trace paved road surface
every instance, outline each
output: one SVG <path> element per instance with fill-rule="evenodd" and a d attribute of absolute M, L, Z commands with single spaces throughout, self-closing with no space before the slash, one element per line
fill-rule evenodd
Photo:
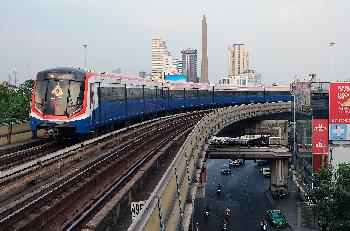
<path fill-rule="evenodd" d="M 269 226 L 267 230 L 301 230 L 297 228 L 297 203 L 298 199 L 295 185 L 289 182 L 289 186 L 290 194 L 288 199 L 280 200 L 272 200 L 265 191 L 268 189 L 270 179 L 262 176 L 260 172 L 261 166 L 257 166 L 253 161 L 247 161 L 239 167 L 231 167 L 231 175 L 224 175 L 220 174 L 220 168 L 223 164 L 228 163 L 228 160 L 216 160 L 208 159 L 207 164 L 208 180 L 206 186 L 206 194 L 204 199 L 197 199 L 195 204 L 194 221 L 199 223 L 200 227 L 200 231 L 211 231 L 220 230 L 220 226 L 223 222 L 225 208 L 229 207 L 231 211 L 231 216 L 228 224 L 229 230 L 238 231 L 249 231 L 260 230 L 259 220 L 265 219 L 267 209 L 282 209 L 285 211 L 290 227 L 282 229 L 276 229 Z M 208 203 L 211 208 L 211 215 L 208 217 L 204 217 L 204 208 Z M 219 183 L 223 186 L 223 191 L 221 195 L 217 195 L 216 190 Z"/>

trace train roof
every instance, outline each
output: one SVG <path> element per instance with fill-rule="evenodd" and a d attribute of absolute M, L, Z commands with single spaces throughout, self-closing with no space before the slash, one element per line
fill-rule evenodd
<path fill-rule="evenodd" d="M 214 86 L 216 90 L 225 91 L 225 90 L 230 91 L 234 90 L 241 91 L 290 91 L 290 86 L 262 86 L 264 85 L 256 86 L 245 86 L 221 84 L 198 83 L 173 81 L 159 80 L 150 79 L 132 76 L 109 73 L 105 72 L 101 72 L 101 73 L 82 68 L 70 67 L 57 67 L 55 68 L 47 69 L 39 72 L 39 74 L 47 72 L 60 73 L 74 73 L 85 74 L 89 73 L 92 76 L 96 77 L 100 77 L 117 78 L 123 81 L 131 82 L 131 84 L 135 84 L 139 85 L 150 84 L 158 86 L 163 86 L 168 87 L 172 89 L 189 88 L 208 89 Z"/>
<path fill-rule="evenodd" d="M 54 73 L 74 73 L 85 74 L 89 71 L 88 70 L 79 68 L 69 67 L 55 67 L 57 68 L 52 68 L 41 71 L 39 73 L 49 72 Z"/>

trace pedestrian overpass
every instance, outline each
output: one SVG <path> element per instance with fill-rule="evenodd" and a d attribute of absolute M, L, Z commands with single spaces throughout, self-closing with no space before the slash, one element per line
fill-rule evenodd
<path fill-rule="evenodd" d="M 249 118 L 257 118 L 269 115 L 277 115 L 281 113 L 291 113 L 291 102 L 280 102 L 276 103 L 270 103 L 233 106 L 218 109 L 203 117 L 189 135 L 169 167 L 143 207 L 140 213 L 133 222 L 128 230 L 148 230 L 152 231 L 175 230 L 190 230 L 194 206 L 195 199 L 205 187 L 205 175 L 203 171 L 205 168 L 205 159 L 211 138 L 217 134 L 223 129 L 231 124 L 236 123 Z M 281 176 L 285 176 L 286 165 L 285 164 L 291 153 L 286 153 L 276 158 L 276 170 L 279 169 Z M 235 156 L 243 155 L 248 159 L 248 154 L 243 152 Z M 276 155 L 271 151 L 269 154 L 265 153 L 266 157 Z M 221 157 L 226 158 L 223 154 Z M 209 155 L 216 155 L 214 153 Z"/>
<path fill-rule="evenodd" d="M 285 192 L 287 191 L 288 169 L 288 161 L 292 156 L 292 155 L 288 148 L 282 146 L 278 147 L 277 146 L 265 147 L 240 147 L 220 145 L 211 145 L 211 143 L 206 151 L 206 158 L 215 159 L 233 159 L 256 160 L 267 160 L 270 164 L 270 188 L 271 192 L 281 191 Z"/>

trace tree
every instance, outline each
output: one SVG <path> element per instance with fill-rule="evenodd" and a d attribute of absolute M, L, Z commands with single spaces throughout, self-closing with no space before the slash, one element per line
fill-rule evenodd
<path fill-rule="evenodd" d="M 4 123 L 13 122 L 24 120 L 28 120 L 29 116 L 31 98 L 34 84 L 34 80 L 28 80 L 22 84 L 18 87 L 12 86 L 4 86 L 0 85 L 0 123 Z"/>
<path fill-rule="evenodd" d="M 315 213 L 319 216 L 320 225 L 322 230 L 339 231 L 350 231 L 350 164 L 344 163 L 339 165 L 337 169 L 336 169 L 331 166 L 322 167 L 319 172 L 314 177 L 314 183 L 317 187 L 309 191 L 309 193 L 315 205 Z"/>

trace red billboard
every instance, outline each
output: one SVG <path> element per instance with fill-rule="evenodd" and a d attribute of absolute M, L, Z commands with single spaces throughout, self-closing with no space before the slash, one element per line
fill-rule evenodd
<path fill-rule="evenodd" d="M 312 153 L 313 171 L 316 172 L 319 170 L 322 165 L 322 163 L 327 163 L 327 156 L 329 147 L 328 144 L 328 119 L 313 119 L 312 124 L 313 131 L 312 134 Z M 323 157 L 323 162 L 322 160 Z"/>
<path fill-rule="evenodd" d="M 312 152 L 313 154 L 317 154 L 328 153 L 328 120 L 326 119 L 313 119 L 313 123 L 312 144 Z"/>
<path fill-rule="evenodd" d="M 331 82 L 330 84 L 329 101 L 329 124 L 350 124 L 350 82 Z"/>

